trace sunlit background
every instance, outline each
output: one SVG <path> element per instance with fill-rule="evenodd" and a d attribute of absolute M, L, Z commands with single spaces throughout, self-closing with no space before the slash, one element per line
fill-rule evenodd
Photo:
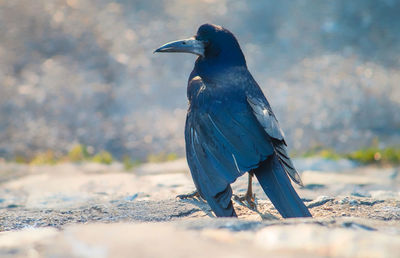
<path fill-rule="evenodd" d="M 303 153 L 316 147 L 331 148 L 339 152 L 348 152 L 376 143 L 382 147 L 400 144 L 400 1 L 393 0 L 319 1 L 293 0 L 271 1 L 211 0 L 196 1 L 182 0 L 123 0 L 119 1 L 87 0 L 0 0 L 0 156 L 6 159 L 31 158 L 40 153 L 51 151 L 55 155 L 63 155 L 79 144 L 86 146 L 88 152 L 95 153 L 105 150 L 120 160 L 125 156 L 140 160 L 152 155 L 173 153 L 178 156 L 184 156 L 184 141 L 183 132 L 187 105 L 186 92 L 187 80 L 196 56 L 185 54 L 152 54 L 155 48 L 166 42 L 194 35 L 200 25 L 207 22 L 222 25 L 230 30 L 237 36 L 247 60 L 249 69 L 269 99 L 286 135 L 291 152 Z"/>

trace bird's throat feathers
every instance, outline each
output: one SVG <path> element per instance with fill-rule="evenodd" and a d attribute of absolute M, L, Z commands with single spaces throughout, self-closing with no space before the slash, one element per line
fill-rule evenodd
<path fill-rule="evenodd" d="M 218 50 L 214 50 L 212 56 L 206 48 L 206 53 L 204 57 L 198 57 L 195 63 L 195 70 L 200 71 L 198 72 L 204 71 L 211 72 L 214 70 L 223 70 L 227 68 L 236 67 L 247 67 L 245 58 L 239 45 L 235 46 L 228 46 L 230 45 L 223 46 L 223 48 Z"/>

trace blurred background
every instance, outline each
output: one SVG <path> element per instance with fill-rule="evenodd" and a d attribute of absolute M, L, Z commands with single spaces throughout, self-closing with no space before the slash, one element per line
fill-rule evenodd
<path fill-rule="evenodd" d="M 351 153 L 362 148 L 385 149 L 400 143 L 400 1 L 392 0 L 316 1 L 304 0 L 260 1 L 221 0 L 145 0 L 125 0 L 115 1 L 93 0 L 0 0 L 0 158 L 21 161 L 54 159 L 69 153 L 70 158 L 100 153 L 99 160 L 107 158 L 141 160 L 160 157 L 169 158 L 184 156 L 184 124 L 187 105 L 186 83 L 196 57 L 188 54 L 165 55 L 152 53 L 155 48 L 169 41 L 193 36 L 202 23 L 214 23 L 226 27 L 237 36 L 247 60 L 249 69 L 269 99 L 285 133 L 291 152 L 302 154 L 318 149 L 329 149 L 331 153 Z M 380 159 L 377 151 L 372 151 L 373 159 Z"/>

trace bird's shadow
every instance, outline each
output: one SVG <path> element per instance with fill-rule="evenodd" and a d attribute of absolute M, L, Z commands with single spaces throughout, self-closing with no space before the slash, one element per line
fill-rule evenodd
<path fill-rule="evenodd" d="M 184 198 L 186 199 L 177 198 L 177 200 L 182 202 L 189 203 L 196 206 L 205 213 L 208 217 L 212 218 L 216 218 L 216 217 L 212 212 L 207 203 L 207 202 L 200 198 L 194 197 L 196 198 Z"/>
<path fill-rule="evenodd" d="M 198 197 L 193 197 L 195 198 L 184 198 L 186 199 L 177 198 L 177 200 L 182 202 L 189 203 L 196 206 L 205 213 L 208 217 L 212 218 L 216 218 L 211 209 L 208 205 L 206 201 Z M 271 213 L 266 211 L 260 211 L 256 208 L 257 209 L 252 209 L 246 205 L 242 203 L 238 203 L 237 201 L 233 199 L 233 202 L 237 205 L 239 205 L 248 209 L 251 210 L 256 213 L 260 216 L 262 220 L 269 220 L 269 221 L 274 220 L 278 220 L 280 219 Z"/>

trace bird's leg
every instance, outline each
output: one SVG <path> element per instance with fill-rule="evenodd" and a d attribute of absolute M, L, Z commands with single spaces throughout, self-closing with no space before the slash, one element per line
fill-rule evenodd
<path fill-rule="evenodd" d="M 256 209 L 257 207 L 256 208 L 255 198 L 255 194 L 253 193 L 252 184 L 253 172 L 248 172 L 248 188 L 246 193 L 244 197 L 244 198 L 247 202 L 251 209 Z"/>
<path fill-rule="evenodd" d="M 246 200 L 252 208 L 256 208 L 255 198 L 255 194 L 253 192 L 252 188 L 252 184 L 253 172 L 249 172 L 248 183 L 248 188 L 245 196 Z"/>
<path fill-rule="evenodd" d="M 196 197 L 200 199 L 201 197 L 198 191 L 196 190 L 188 194 L 185 194 L 177 195 L 176 198 L 183 199 L 189 199 L 196 198 Z"/>
<path fill-rule="evenodd" d="M 250 171 L 249 173 L 248 171 L 248 186 L 247 191 L 245 195 L 241 197 L 239 197 L 235 195 L 234 198 L 244 204 L 244 202 L 247 202 L 247 206 L 251 209 L 253 210 L 257 210 L 257 206 L 255 202 L 255 194 L 253 194 L 252 185 L 252 178 L 254 174 Z"/>

